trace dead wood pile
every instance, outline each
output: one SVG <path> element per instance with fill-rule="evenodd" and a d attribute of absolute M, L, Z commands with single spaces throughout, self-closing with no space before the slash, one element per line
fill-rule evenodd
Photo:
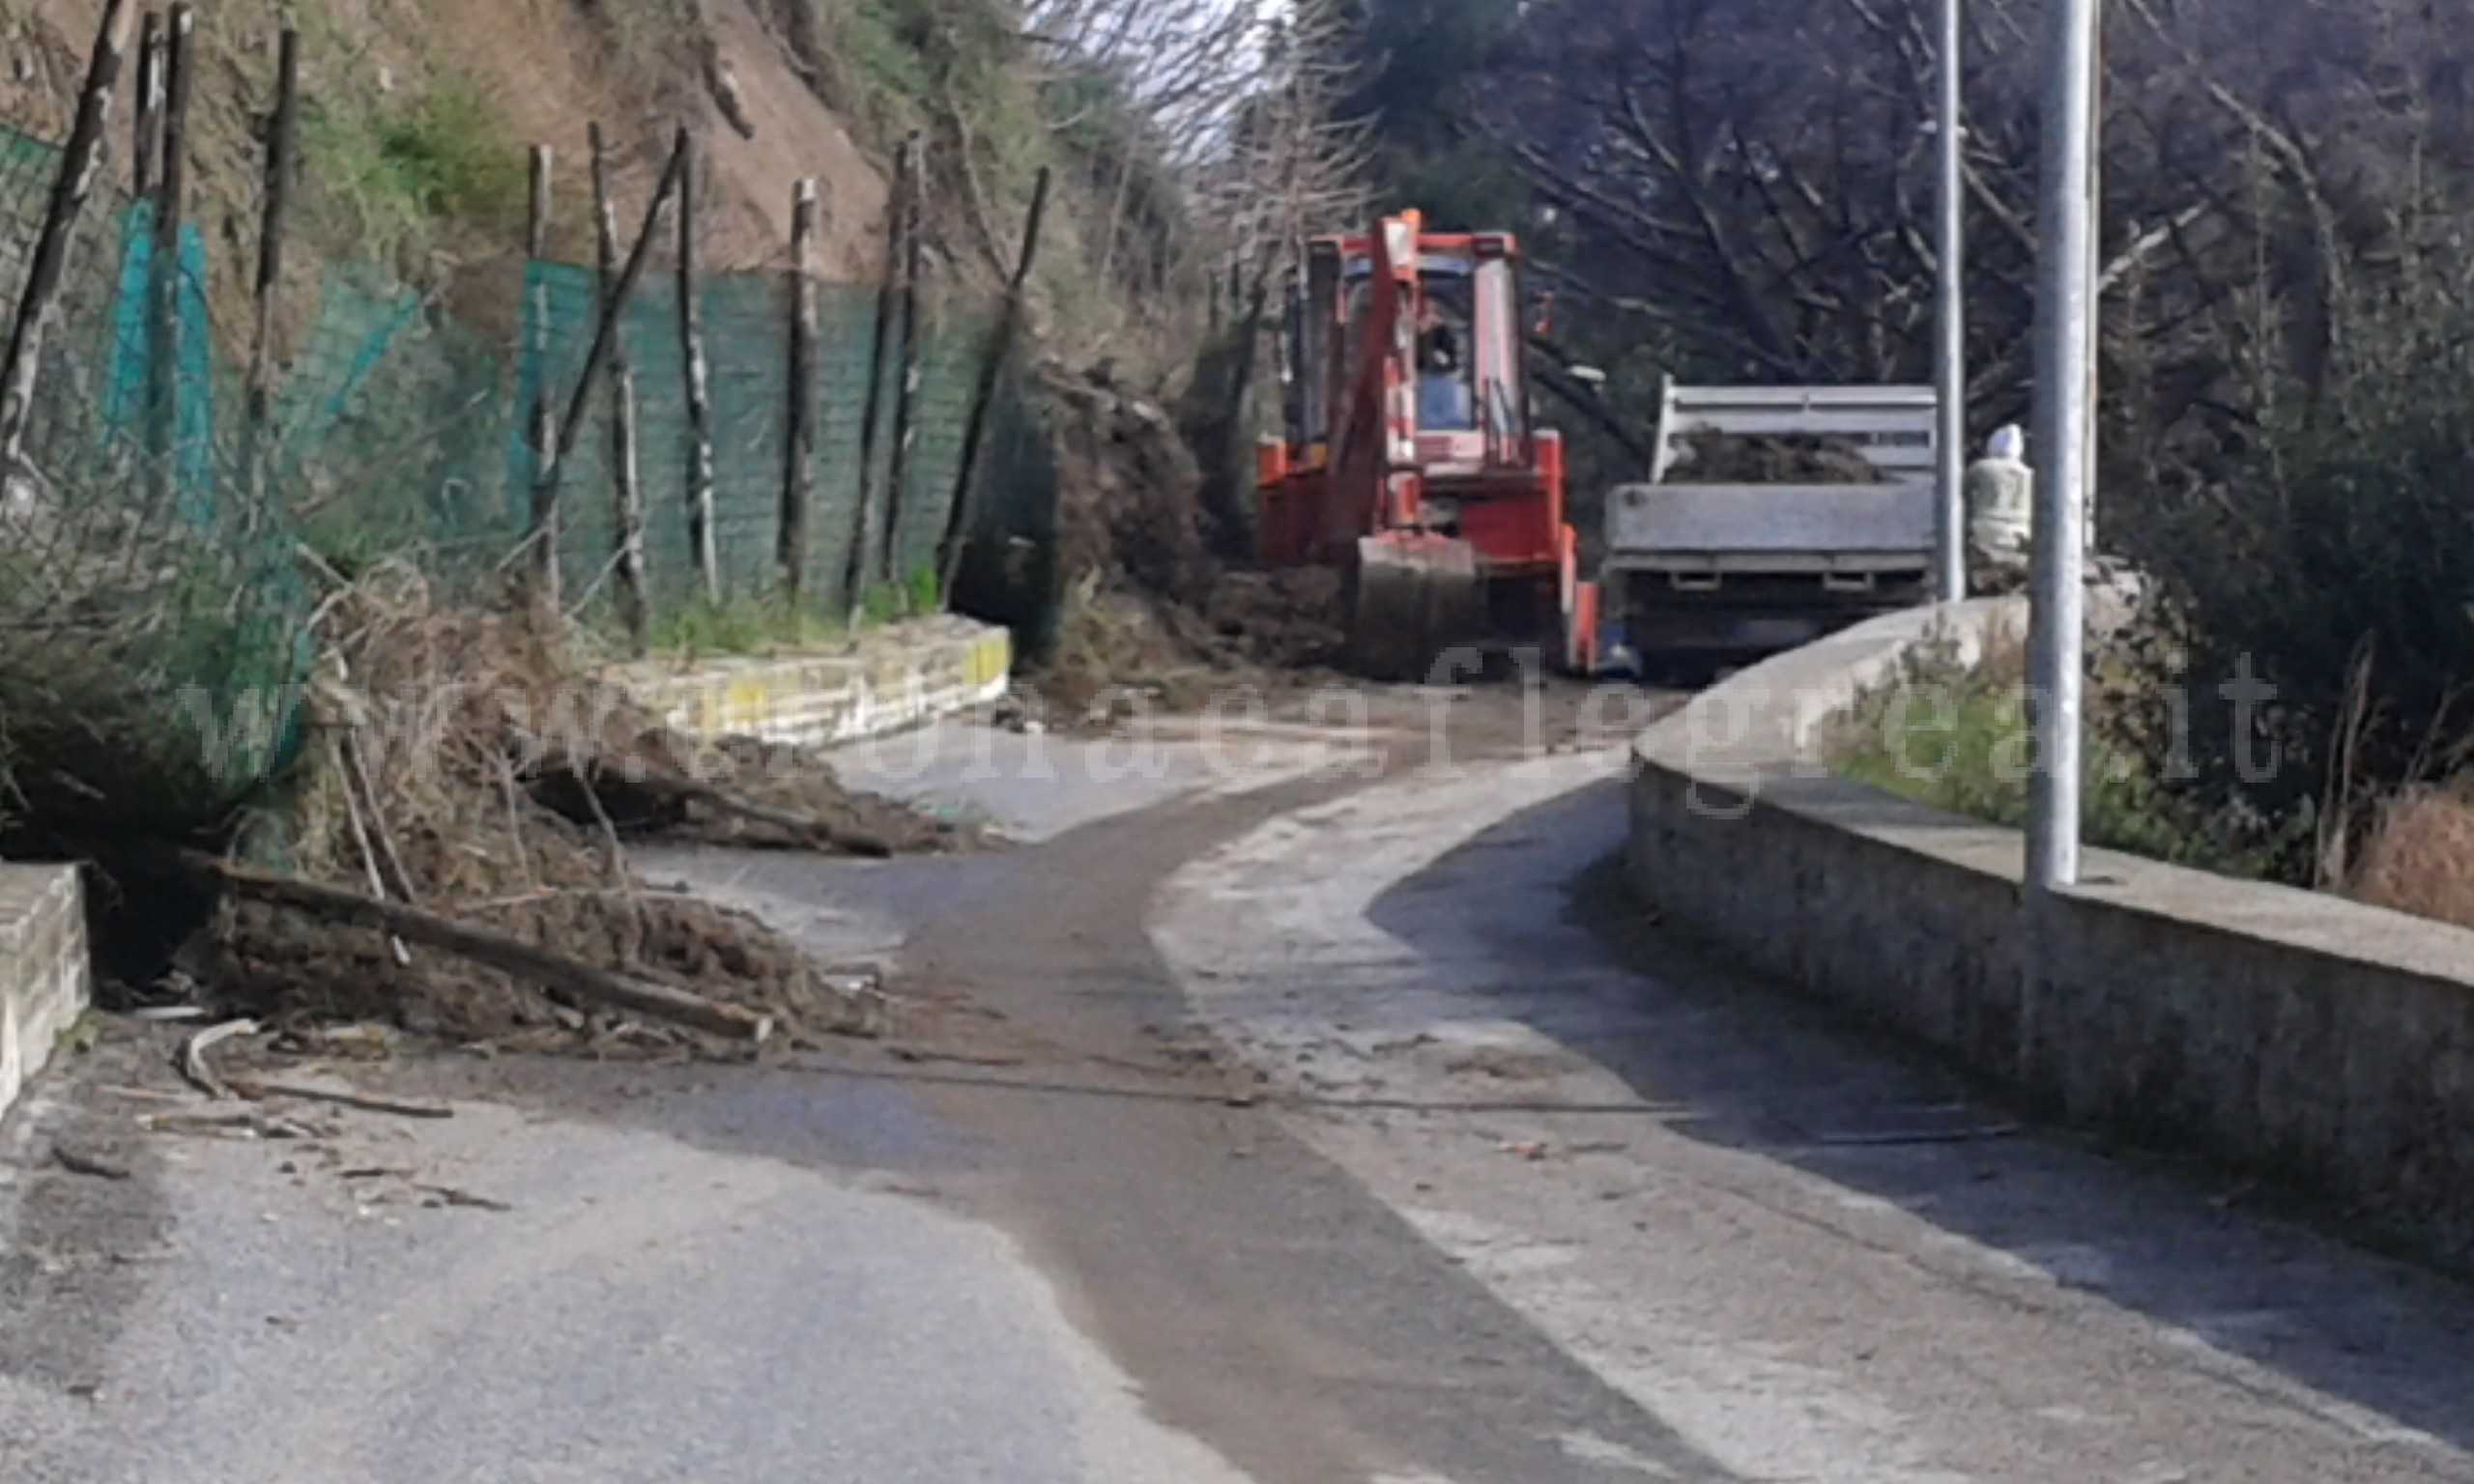
<path fill-rule="evenodd" d="M 463 1041 L 504 1044 L 669 1048 L 706 1034 L 754 1041 L 775 1026 L 789 1034 L 868 1030 L 882 1006 L 755 919 L 689 896 L 651 889 L 629 866 L 626 841 L 650 832 L 870 856 L 941 847 L 952 832 L 900 806 L 846 791 L 823 760 L 794 749 L 750 745 L 701 747 L 568 662 L 549 625 L 513 614 L 444 610 L 429 603 L 416 577 L 398 571 L 362 584 L 334 603 L 324 623 L 326 665 L 310 698 L 310 737 L 290 807 L 240 840 L 241 866 L 219 869 L 225 900 L 211 934 L 209 978 L 230 1009 L 272 1022 L 387 1020 Z"/>

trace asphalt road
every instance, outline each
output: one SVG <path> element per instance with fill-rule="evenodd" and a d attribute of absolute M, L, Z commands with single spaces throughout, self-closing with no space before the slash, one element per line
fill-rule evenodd
<path fill-rule="evenodd" d="M 1210 758 L 1184 733 L 1135 771 L 1097 772 L 1083 745 L 1050 740 L 1053 778 L 1028 776 L 1021 740 L 948 728 L 919 767 L 875 763 L 874 781 L 1004 822 L 1028 844 L 992 854 L 870 865 L 696 852 L 655 865 L 784 920 L 835 957 L 881 957 L 918 1006 L 897 1042 L 754 1068 L 439 1059 L 351 1070 L 360 1084 L 455 1099 L 449 1122 L 336 1111 L 302 1140 L 246 1142 L 130 1132 L 170 1084 L 155 1048 L 128 1040 L 75 1065 L 0 1134 L 0 1480 L 285 1484 L 473 1480 L 1122 1481 L 1126 1484 L 1591 1484 L 1633 1480 L 2371 1480 L 2474 1479 L 2474 1295 L 2271 1215 L 2191 1173 L 2134 1166 L 2050 1137 L 1988 1134 L 1999 1119 L 1857 1034 L 1652 933 L 1611 937 L 1593 917 L 1594 870 L 1621 828 L 1607 752 L 1506 761 L 1529 725 L 1417 701 L 1376 718 L 1395 746 L 1449 732 L 1459 756 L 1379 785 L 1340 772 L 1327 741 L 1272 725 Z M 126 1166 L 127 1181 L 74 1174 L 45 1161 L 58 1144 Z"/>
<path fill-rule="evenodd" d="M 1154 931 L 1207 1027 L 1269 1070 L 1286 1127 L 1457 1260 L 1530 1324 L 1735 1476 L 1872 1484 L 1980 1481 L 2474 1480 L 2474 1292 L 2283 1217 L 2251 1186 L 2021 1128 L 1932 1065 L 1641 924 L 1609 876 L 1625 814 L 1618 767 L 1597 756 L 1382 785 L 1281 816 L 1183 870 L 1159 894 Z"/>

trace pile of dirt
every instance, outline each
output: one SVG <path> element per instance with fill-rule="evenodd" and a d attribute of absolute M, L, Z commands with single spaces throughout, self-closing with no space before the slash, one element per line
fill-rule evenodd
<path fill-rule="evenodd" d="M 1018 704 L 1023 715 L 1065 729 L 1106 728 L 1126 713 L 1145 708 L 1174 712 L 1197 710 L 1223 690 L 1262 687 L 1274 676 L 1304 682 L 1337 664 L 1345 641 L 1339 575 L 1324 569 L 1222 573 L 1197 601 L 1189 603 L 1101 582 L 1098 573 L 1086 574 L 1069 599 L 1063 644 L 1045 666 L 1026 675 Z"/>
<path fill-rule="evenodd" d="M 1297 568 L 1267 572 L 1234 572 L 1223 575 L 1204 605 L 1203 615 L 1217 641 L 1248 663 L 1282 670 L 1312 671 L 1338 663 L 1347 638 L 1345 596 L 1340 573 L 1330 568 Z"/>
<path fill-rule="evenodd" d="M 700 746 L 568 662 L 549 624 L 517 614 L 438 610 L 401 574 L 392 593 L 366 583 L 334 607 L 327 626 L 329 667 L 311 695 L 311 739 L 288 807 L 241 839 L 234 854 L 261 870 L 355 894 L 544 951 L 625 982 L 758 1013 L 791 1036 L 874 1030 L 883 1008 L 873 988 L 815 964 L 794 943 L 744 914 L 647 886 L 629 866 L 627 842 L 651 832 L 873 856 L 956 844 L 954 831 L 894 804 L 846 791 L 823 759 L 778 745 Z M 330 1019 L 385 1021 L 464 1042 L 614 1050 L 699 1045 L 704 1038 L 663 1019 L 575 998 L 392 931 L 235 889 L 218 913 L 197 973 L 227 1009 L 282 1026 Z"/>
<path fill-rule="evenodd" d="M 1669 478 L 1685 482 L 1726 484 L 1885 484 L 1889 479 L 1859 448 L 1844 440 L 1817 435 L 1732 435 L 1707 430 L 1684 435 L 1683 457 Z"/>
<path fill-rule="evenodd" d="M 1335 660 L 1345 638 L 1338 575 L 1321 570 L 1268 572 L 1233 567 L 1213 554 L 1211 534 L 1219 526 L 1204 509 L 1206 475 L 1164 403 L 1122 386 L 1106 366 L 1074 372 L 1052 360 L 1042 366 L 1059 479 L 1061 555 L 1070 584 L 1057 651 L 1026 677 L 1054 726 L 1104 725 L 1137 699 L 1142 703 L 1178 711 L 1201 704 L 1222 684 L 1254 681 L 1265 671 L 1309 671 Z"/>
<path fill-rule="evenodd" d="M 1186 601 L 1208 589 L 1218 575 L 1204 539 L 1200 499 L 1203 472 L 1174 422 L 1160 402 L 1120 386 L 1107 366 L 1073 373 L 1052 360 L 1043 367 L 1042 384 L 1053 412 L 1050 420 L 1059 484 L 1061 549 L 1066 572 L 1113 576 L 1143 591 Z"/>
<path fill-rule="evenodd" d="M 1129 692 L 1174 710 L 1201 702 L 1218 684 L 1258 681 L 1264 671 L 1312 671 L 1337 661 L 1346 637 L 1339 575 L 1319 569 L 1268 572 L 1234 566 L 1213 555 L 1213 533 L 1231 539 L 1204 507 L 1205 473 L 1164 403 L 1121 386 L 1106 367 L 1072 372 L 1053 360 L 1042 366 L 1060 479 L 1060 541 L 1069 588 L 1058 651 L 1026 677 L 1058 726 L 1111 713 Z"/>

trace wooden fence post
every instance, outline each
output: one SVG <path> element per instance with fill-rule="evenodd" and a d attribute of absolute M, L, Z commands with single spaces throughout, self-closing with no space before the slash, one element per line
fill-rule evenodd
<path fill-rule="evenodd" d="M 1042 233 L 1052 180 L 1049 168 L 1041 168 L 1027 215 L 1020 254 L 1006 292 L 996 330 L 979 377 L 965 430 L 961 465 L 937 556 L 938 602 L 948 602 L 973 520 L 988 422 L 1002 374 L 1011 357 L 1023 313 L 1024 298 Z"/>
<path fill-rule="evenodd" d="M 30 416 L 44 337 L 74 240 L 77 221 L 89 197 L 102 156 L 101 146 L 129 36 L 128 0 L 107 0 L 69 136 L 0 365 L 0 480 L 14 479 L 22 471 L 23 442 Z"/>
<path fill-rule="evenodd" d="M 845 569 L 845 592 L 851 629 L 855 631 L 863 619 L 871 568 L 877 434 L 883 405 L 884 363 L 899 307 L 900 266 L 903 261 L 912 182 L 909 161 L 919 146 L 919 135 L 912 133 L 902 147 L 887 211 L 887 245 L 874 325 L 858 463 L 859 484 Z"/>
<path fill-rule="evenodd" d="M 678 321 L 685 373 L 686 499 L 690 539 L 707 601 L 717 608 L 723 599 L 716 529 L 714 456 L 710 426 L 709 377 L 698 300 L 697 214 L 698 176 L 696 136 L 683 125 L 677 129 L 675 158 L 679 162 L 678 232 L 676 261 Z"/>
<path fill-rule="evenodd" d="M 177 438 L 183 337 L 181 331 L 182 275 L 181 247 L 187 189 L 187 124 L 195 76 L 193 7 L 185 0 L 170 11 L 164 46 L 165 100 L 161 125 L 161 159 L 157 192 L 150 305 L 148 450 L 156 462 L 155 476 L 166 492 L 178 487 L 174 452 Z"/>
<path fill-rule="evenodd" d="M 265 444 L 273 408 L 275 300 L 279 285 L 297 137 L 300 32 L 287 25 L 279 35 L 275 104 L 268 152 L 255 286 L 255 321 L 247 385 L 247 414 L 244 469 L 249 484 L 252 517 L 266 496 Z"/>
<path fill-rule="evenodd" d="M 907 590 L 897 568 L 904 528 L 904 510 L 916 441 L 916 403 L 920 378 L 919 354 L 919 300 L 925 255 L 925 175 L 922 152 L 914 148 L 910 162 L 911 186 L 904 241 L 900 310 L 901 331 L 898 352 L 891 465 L 888 472 L 881 552 L 878 558 L 879 579 L 894 587 L 898 612 L 908 612 Z"/>
<path fill-rule="evenodd" d="M 150 197 L 155 188 L 159 131 L 162 63 L 162 38 L 159 15 L 150 8 L 144 14 L 139 45 L 132 129 L 132 197 L 141 200 Z"/>
<path fill-rule="evenodd" d="M 579 438 L 593 385 L 606 365 L 618 337 L 617 322 L 643 274 L 662 213 L 677 190 L 683 174 L 684 152 L 675 149 L 647 210 L 645 223 L 616 284 L 596 303 L 593 334 L 577 384 L 550 443 L 533 494 L 534 511 L 555 511 L 565 464 Z"/>
<path fill-rule="evenodd" d="M 622 319 L 611 351 L 613 460 L 616 499 L 615 591 L 632 655 L 640 659 L 649 650 L 649 602 L 647 590 L 644 535 L 645 517 L 641 492 L 635 386 L 631 361 L 626 351 Z M 620 270 L 620 248 L 602 130 L 597 123 L 590 126 L 590 168 L 597 240 L 597 298 L 610 302 Z"/>
<path fill-rule="evenodd" d="M 535 145 L 531 152 L 527 246 L 527 275 L 533 280 L 529 311 L 530 332 L 527 350 L 535 373 L 532 405 L 528 410 L 528 439 L 534 456 L 534 482 L 526 541 L 535 589 L 554 610 L 559 604 L 560 565 L 554 464 L 558 459 L 550 381 L 551 307 L 547 281 L 539 275 L 549 252 L 554 158 L 549 145 Z"/>
<path fill-rule="evenodd" d="M 809 177 L 796 183 L 791 222 L 792 265 L 790 275 L 787 459 L 779 529 L 779 558 L 784 595 L 791 614 L 800 612 L 808 558 L 815 439 L 815 347 L 818 330 L 815 259 L 819 206 L 817 181 Z"/>

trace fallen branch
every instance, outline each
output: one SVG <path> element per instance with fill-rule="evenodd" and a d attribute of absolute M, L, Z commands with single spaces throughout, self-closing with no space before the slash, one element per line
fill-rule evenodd
<path fill-rule="evenodd" d="M 216 1099 L 227 1099 L 233 1096 L 232 1089 L 214 1070 L 205 1054 L 219 1042 L 238 1036 L 253 1034 L 258 1030 L 257 1022 L 248 1018 L 225 1022 L 200 1031 L 184 1041 L 175 1064 L 182 1076 L 200 1091 Z"/>
<path fill-rule="evenodd" d="M 1027 1058 L 1020 1054 L 1004 1053 L 978 1053 L 954 1050 L 934 1050 L 908 1046 L 895 1046 L 888 1049 L 896 1059 L 911 1064 L 943 1063 L 994 1068 L 1026 1066 Z"/>
<path fill-rule="evenodd" d="M 348 821 L 365 869 L 373 896 L 383 898 L 386 894 L 386 885 L 371 832 L 364 815 L 360 792 L 353 785 L 351 774 L 347 773 L 343 792 Z M 409 967 L 413 961 L 409 950 L 400 938 L 390 937 L 388 943 L 398 966 Z M 347 735 L 341 744 L 348 756 L 351 750 L 351 738 Z M 382 813 L 378 808 L 373 793 L 371 807 L 372 813 Z"/>
<path fill-rule="evenodd" d="M 64 1146 L 55 1146 L 52 1151 L 53 1160 L 63 1169 L 78 1175 L 114 1181 L 129 1181 L 132 1173 L 129 1167 L 113 1160 Z"/>
<path fill-rule="evenodd" d="M 243 1096 L 257 1099 L 283 1098 L 316 1101 L 370 1112 L 411 1118 L 443 1120 L 454 1117 L 451 1106 L 440 1103 L 414 1102 L 282 1083 L 235 1082 L 232 1089 Z"/>
<path fill-rule="evenodd" d="M 234 1138 L 287 1139 L 302 1140 L 331 1135 L 331 1130 L 321 1130 L 295 1120 L 271 1117 L 251 1107 L 225 1113 L 206 1111 L 141 1115 L 137 1126 L 150 1132 Z"/>
<path fill-rule="evenodd" d="M 766 805 L 680 775 L 645 769 L 622 772 L 625 783 L 668 803 L 701 805 L 711 810 L 783 831 L 798 839 L 853 855 L 878 859 L 889 858 L 897 853 L 893 844 L 882 837 L 869 832 L 851 830 L 819 816 Z M 577 772 L 579 779 L 589 779 L 591 769 Z"/>
<path fill-rule="evenodd" d="M 665 986 L 621 978 L 562 955 L 412 907 L 380 900 L 342 889 L 192 855 L 191 864 L 233 893 L 286 909 L 382 930 L 415 943 L 449 953 L 578 1000 L 623 1009 L 721 1037 L 761 1044 L 770 1037 L 775 1024 L 769 1015 Z"/>
<path fill-rule="evenodd" d="M 417 1191 L 436 1197 L 446 1206 L 484 1210 L 502 1213 L 512 1212 L 514 1208 L 509 1204 L 481 1196 L 451 1186 L 419 1184 L 413 1186 Z"/>

